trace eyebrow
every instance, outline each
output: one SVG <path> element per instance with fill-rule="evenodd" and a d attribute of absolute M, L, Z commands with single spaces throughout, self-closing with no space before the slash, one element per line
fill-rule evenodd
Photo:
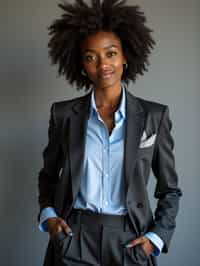
<path fill-rule="evenodd" d="M 106 47 L 103 48 L 106 50 L 112 48 L 118 48 L 119 50 L 119 46 L 112 44 L 114 45 L 110 45 Z M 89 52 L 95 52 L 95 49 L 86 49 L 84 52 L 84 53 Z"/>

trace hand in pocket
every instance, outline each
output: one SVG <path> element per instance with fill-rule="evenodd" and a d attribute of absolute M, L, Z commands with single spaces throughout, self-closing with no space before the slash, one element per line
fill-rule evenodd
<path fill-rule="evenodd" d="M 133 240 L 126 245 L 127 248 L 131 248 L 137 245 L 141 245 L 141 247 L 146 255 L 147 256 L 148 256 L 153 253 L 154 249 L 155 248 L 153 244 L 147 237 L 143 236 L 138 238 L 137 238 Z"/>
<path fill-rule="evenodd" d="M 68 235 L 72 236 L 73 234 L 71 229 L 64 219 L 63 219 L 59 217 L 51 217 L 53 218 L 48 218 L 47 220 L 47 224 L 48 230 L 50 237 L 52 237 L 57 233 L 61 232 L 62 231 L 67 235 Z"/>

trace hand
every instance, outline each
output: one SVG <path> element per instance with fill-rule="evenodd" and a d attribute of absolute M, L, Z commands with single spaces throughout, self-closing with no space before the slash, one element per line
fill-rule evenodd
<path fill-rule="evenodd" d="M 48 231 L 51 238 L 54 234 L 55 234 L 59 232 L 63 231 L 68 235 L 72 236 L 73 234 L 71 229 L 67 223 L 66 224 L 65 220 L 59 217 L 52 217 L 54 218 L 49 218 L 47 219 L 47 223 Z"/>
<path fill-rule="evenodd" d="M 143 236 L 138 238 L 137 238 L 133 240 L 125 246 L 128 248 L 131 248 L 139 244 L 140 244 L 144 251 L 147 256 L 149 256 L 154 251 L 155 247 L 153 244 L 147 237 Z"/>

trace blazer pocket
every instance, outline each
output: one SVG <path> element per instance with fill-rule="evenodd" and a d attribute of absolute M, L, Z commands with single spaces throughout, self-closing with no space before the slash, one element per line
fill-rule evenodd
<path fill-rule="evenodd" d="M 141 160 L 143 159 L 149 161 L 151 161 L 153 154 L 154 149 L 154 145 L 151 146 L 147 148 L 138 149 L 137 158 L 137 160 Z"/>
<path fill-rule="evenodd" d="M 157 134 L 154 134 L 144 140 L 141 140 L 139 147 L 140 149 L 149 148 L 153 146 L 156 140 L 156 138 Z"/>

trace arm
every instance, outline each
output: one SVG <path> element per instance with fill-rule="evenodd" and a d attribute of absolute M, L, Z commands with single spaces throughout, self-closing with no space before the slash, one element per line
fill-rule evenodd
<path fill-rule="evenodd" d="M 38 199 L 40 208 L 40 211 L 38 215 L 38 221 L 40 221 L 40 218 L 41 210 L 46 207 L 50 206 L 54 207 L 54 197 L 57 181 L 58 183 L 59 177 L 59 171 L 61 167 L 62 158 L 62 154 L 59 141 L 59 132 L 57 128 L 55 113 L 55 104 L 52 104 L 50 114 L 50 116 L 48 134 L 48 143 L 43 152 L 43 159 L 44 163 L 42 168 L 39 173 L 38 182 L 39 195 Z"/>
<path fill-rule="evenodd" d="M 59 172 L 62 166 L 63 156 L 60 144 L 60 135 L 56 121 L 55 112 L 55 104 L 52 104 L 50 114 L 48 134 L 48 144 L 44 150 L 43 155 L 44 165 L 42 169 L 40 170 L 38 179 L 39 181 L 38 185 L 39 191 L 39 199 L 40 211 L 38 215 L 39 229 L 42 231 L 48 231 L 51 236 L 56 233 L 62 230 L 67 234 L 72 235 L 72 230 L 67 224 L 65 220 L 57 216 L 56 210 L 54 208 L 54 197 L 56 189 L 57 184 L 59 180 Z"/>
<path fill-rule="evenodd" d="M 57 216 L 57 215 L 54 209 L 55 208 L 49 207 L 45 208 L 41 211 L 41 212 L 39 225 L 38 226 L 40 231 L 44 232 L 48 232 L 47 219 L 52 218 L 58 217 Z"/>
<path fill-rule="evenodd" d="M 150 254 L 154 256 L 158 256 L 161 252 L 164 245 L 164 243 L 160 237 L 156 234 L 152 232 L 148 232 L 143 236 L 137 238 L 133 240 L 126 245 L 126 248 L 131 248 L 137 245 L 141 245 L 143 249 L 147 256 L 151 255 Z"/>
<path fill-rule="evenodd" d="M 164 241 L 163 252 L 167 252 L 172 235 L 176 226 L 175 221 L 179 206 L 179 199 L 182 194 L 180 189 L 178 187 L 178 177 L 175 168 L 175 161 L 173 151 L 174 146 L 174 142 L 170 132 L 171 132 L 172 125 L 171 121 L 169 117 L 169 110 L 167 106 L 163 112 L 163 113 L 155 145 L 155 148 L 152 163 L 152 169 L 155 176 L 157 180 L 156 190 L 154 195 L 158 200 L 157 207 L 155 211 L 155 215 L 154 224 L 151 226 L 150 231 L 156 234 Z"/>
<path fill-rule="evenodd" d="M 156 256 L 160 255 L 161 252 L 164 245 L 164 243 L 160 237 L 154 233 L 153 232 L 149 232 L 144 235 L 151 241 L 151 242 L 154 246 L 154 251 L 153 249 L 152 255 Z"/>
<path fill-rule="evenodd" d="M 49 207 L 45 208 L 41 211 L 40 219 L 39 228 L 42 232 L 49 232 L 50 236 L 50 237 L 58 232 L 62 230 L 63 231 L 68 235 L 72 236 L 73 234 L 72 230 L 71 229 L 64 219 L 58 217 L 54 209 L 55 208 Z"/>
<path fill-rule="evenodd" d="M 153 225 L 149 228 L 149 232 L 145 234 L 145 236 L 140 237 L 132 241 L 127 247 L 132 247 L 136 245 L 141 244 L 143 248 L 147 255 L 152 254 L 156 256 L 162 251 L 166 253 L 168 251 L 169 243 L 175 228 L 175 219 L 178 211 L 179 203 L 179 198 L 182 194 L 180 189 L 178 187 L 178 179 L 177 174 L 175 168 L 175 163 L 173 151 L 174 145 L 173 139 L 170 133 L 172 126 L 171 121 L 169 117 L 169 110 L 167 106 L 163 111 L 162 115 L 155 145 L 153 158 L 152 163 L 152 169 L 157 180 L 156 190 L 154 195 L 158 200 L 157 207 L 155 213 L 155 217 Z"/>

